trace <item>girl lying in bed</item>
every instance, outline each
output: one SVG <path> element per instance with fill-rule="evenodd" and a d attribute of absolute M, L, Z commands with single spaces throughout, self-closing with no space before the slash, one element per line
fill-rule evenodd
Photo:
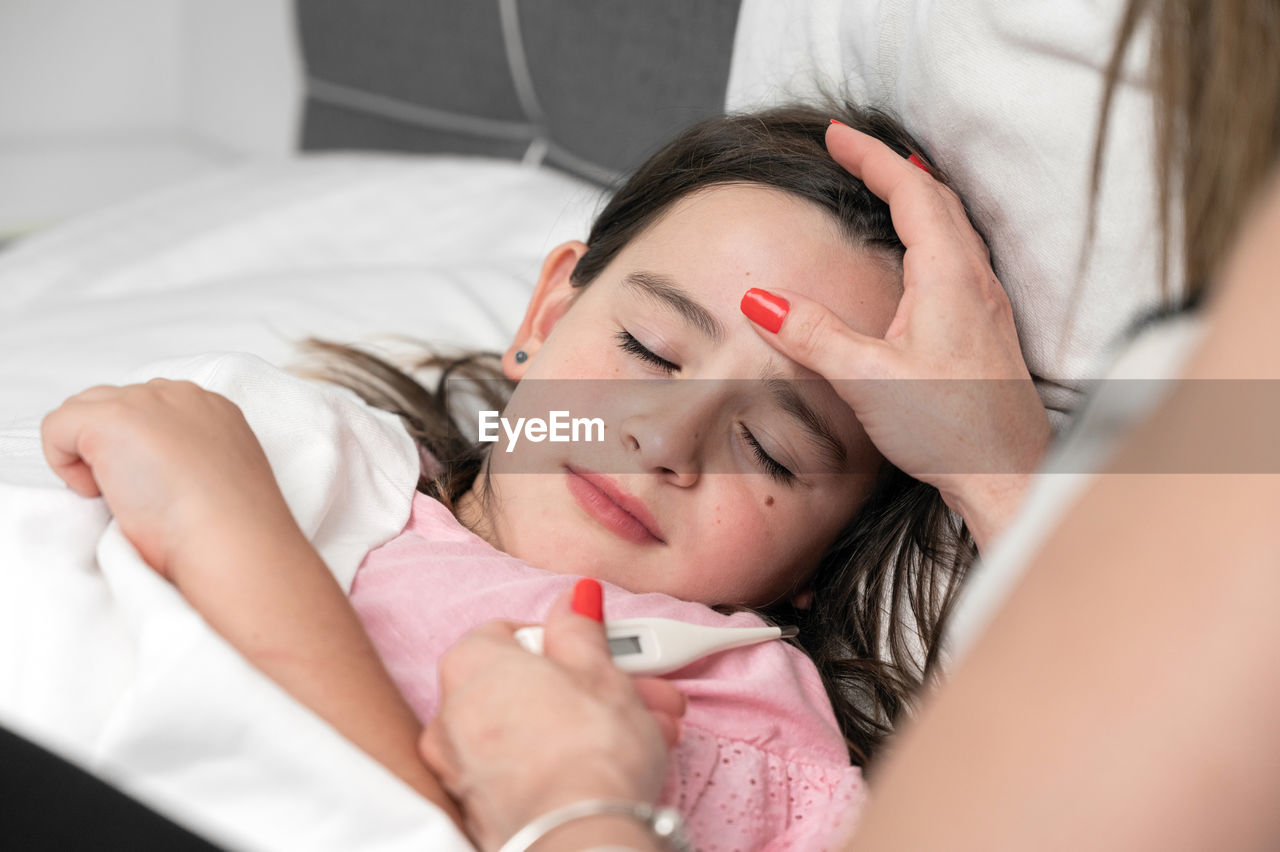
<path fill-rule="evenodd" d="M 140 554 L 253 663 L 456 818 L 453 805 L 415 753 L 421 725 L 436 709 L 436 660 L 463 633 L 495 617 L 534 623 L 579 576 L 601 580 L 611 617 L 660 616 L 701 624 L 747 626 L 766 618 L 800 627 L 799 647 L 777 642 L 709 657 L 669 677 L 689 702 L 660 798 L 684 811 L 699 848 L 817 847 L 863 794 L 861 773 L 930 669 L 942 616 L 973 552 L 970 540 L 932 488 L 907 477 L 885 462 L 835 390 L 764 344 L 743 314 L 766 319 L 776 299 L 761 288 L 782 287 L 819 299 L 855 330 L 880 337 L 894 316 L 902 290 L 902 253 L 886 207 L 825 153 L 826 112 L 795 108 L 714 120 L 690 129 L 641 167 L 603 209 L 587 241 L 558 245 L 546 259 L 523 322 L 499 369 L 514 387 L 503 409 L 508 422 L 561 410 L 606 421 L 604 441 L 483 443 L 454 422 L 444 378 L 433 393 L 383 361 L 331 345 L 340 376 L 374 404 L 399 412 L 423 451 L 423 475 L 403 534 L 368 555 L 347 599 L 289 514 L 260 448 L 234 404 L 190 384 L 166 382 L 85 390 L 45 418 L 43 436 L 49 464 L 79 494 L 103 496 Z M 905 156 L 918 150 L 900 129 L 882 116 L 847 113 L 841 119 L 883 139 Z M 483 357 L 417 364 L 446 367 L 445 376 L 484 375 Z M 641 679 L 635 687 L 661 698 L 662 690 Z"/>

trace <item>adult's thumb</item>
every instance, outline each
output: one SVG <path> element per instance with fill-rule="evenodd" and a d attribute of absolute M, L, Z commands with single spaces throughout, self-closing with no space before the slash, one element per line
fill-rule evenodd
<path fill-rule="evenodd" d="M 760 336 L 782 354 L 831 382 L 884 377 L 882 361 L 888 350 L 883 340 L 856 331 L 828 308 L 815 300 L 790 291 L 774 291 L 752 288 L 743 295 L 740 307 Z"/>
<path fill-rule="evenodd" d="M 543 625 L 543 655 L 570 668 L 581 669 L 612 663 L 603 621 L 603 591 L 599 582 L 591 578 L 579 579 L 571 591 L 560 596 L 549 609 Z"/>

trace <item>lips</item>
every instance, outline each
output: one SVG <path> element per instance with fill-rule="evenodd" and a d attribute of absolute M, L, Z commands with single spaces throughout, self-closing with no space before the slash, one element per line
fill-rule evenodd
<path fill-rule="evenodd" d="M 584 511 L 603 526 L 625 540 L 639 544 L 666 543 L 656 521 L 641 500 L 629 494 L 608 476 L 566 467 L 566 483 L 569 491 Z"/>

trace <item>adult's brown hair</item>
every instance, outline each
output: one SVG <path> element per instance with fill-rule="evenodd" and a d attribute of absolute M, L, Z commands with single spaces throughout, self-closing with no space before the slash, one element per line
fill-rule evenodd
<path fill-rule="evenodd" d="M 1151 32 L 1151 69 L 1155 114 L 1155 166 L 1160 205 L 1159 218 L 1164 253 L 1164 283 L 1167 296 L 1181 290 L 1194 303 L 1217 273 L 1254 198 L 1280 153 L 1280 74 L 1274 63 L 1280 54 L 1280 0 L 1131 0 L 1124 14 L 1107 74 L 1100 129 L 1094 156 L 1093 191 L 1096 198 L 1101 178 L 1101 161 L 1113 96 L 1126 58 L 1136 40 Z M 1182 282 L 1169 282 L 1170 260 L 1177 254 L 1182 266 Z M 1142 152 L 1134 151 L 1134 168 L 1144 167 Z"/>

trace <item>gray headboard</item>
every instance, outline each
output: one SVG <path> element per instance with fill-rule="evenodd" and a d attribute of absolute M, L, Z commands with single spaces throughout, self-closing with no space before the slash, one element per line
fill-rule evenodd
<path fill-rule="evenodd" d="M 296 0 L 297 18 L 306 71 L 307 96 L 301 144 L 307 150 L 344 149 L 477 154 L 545 162 L 604 185 L 635 166 L 684 126 L 722 111 L 740 0 Z"/>

